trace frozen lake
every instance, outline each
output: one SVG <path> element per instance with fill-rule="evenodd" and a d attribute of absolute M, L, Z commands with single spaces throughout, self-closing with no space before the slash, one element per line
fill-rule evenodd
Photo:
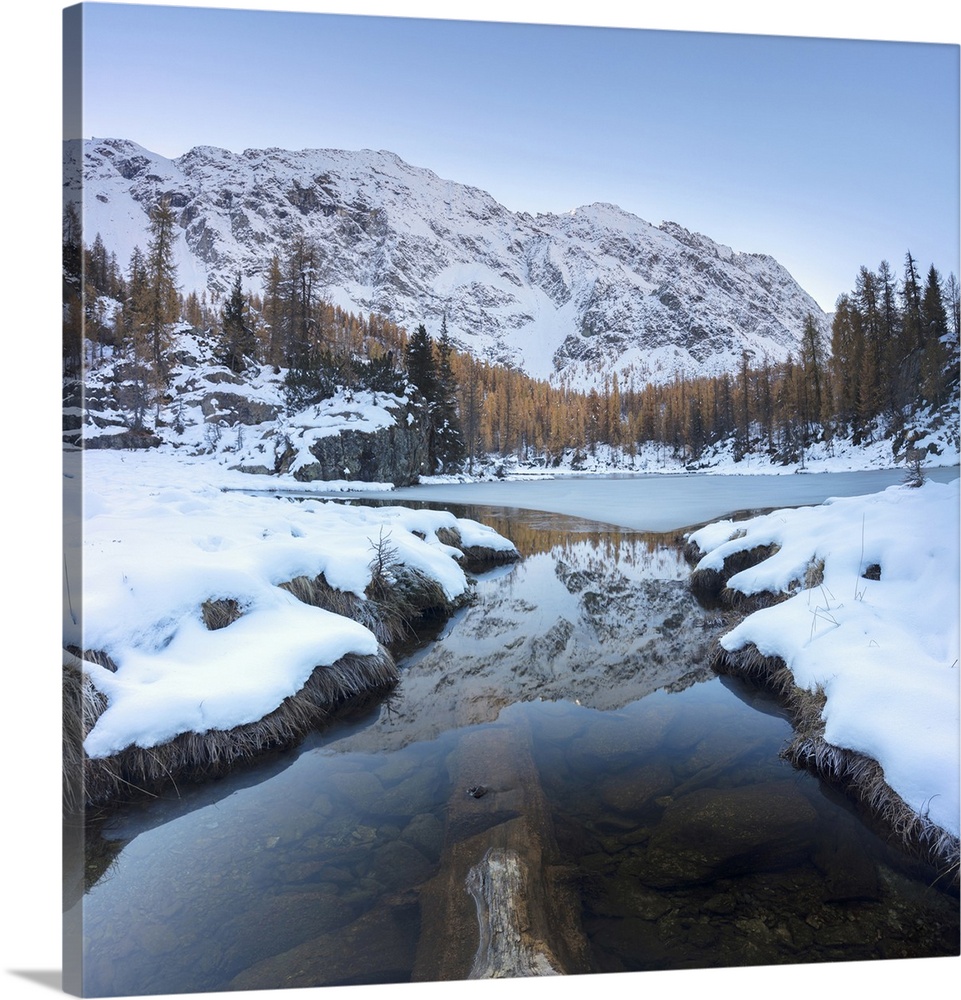
<path fill-rule="evenodd" d="M 423 485 L 398 489 L 388 492 L 350 494 L 386 500 L 500 506 L 551 512 L 609 523 L 641 531 L 664 532 L 707 522 L 741 510 L 817 504 L 832 496 L 855 496 L 879 491 L 904 481 L 903 469 L 836 473 L 769 475 L 668 475 L 567 477 L 444 485 Z M 945 483 L 959 477 L 958 466 L 927 470 L 928 478 Z"/>

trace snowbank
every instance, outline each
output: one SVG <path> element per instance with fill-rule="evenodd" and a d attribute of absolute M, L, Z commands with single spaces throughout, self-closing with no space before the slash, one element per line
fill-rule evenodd
<path fill-rule="evenodd" d="M 704 555 L 695 569 L 721 571 L 727 558 L 761 546 L 776 546 L 773 556 L 730 577 L 726 586 L 744 595 L 792 592 L 791 598 L 750 615 L 720 640 L 729 653 L 753 646 L 765 657 L 780 657 L 792 673 L 797 686 L 809 691 L 824 689 L 824 739 L 833 746 L 867 755 L 882 766 L 886 783 L 918 814 L 957 837 L 959 826 L 959 480 L 946 484 L 927 482 L 920 488 L 896 486 L 874 495 L 830 500 L 818 507 L 782 510 L 741 522 L 721 521 L 688 536 Z"/>
<path fill-rule="evenodd" d="M 371 656 L 379 651 L 375 636 L 358 622 L 303 603 L 279 585 L 299 577 L 323 576 L 332 587 L 364 600 L 378 548 L 391 550 L 392 561 L 437 583 L 449 601 L 455 602 L 468 587 L 458 548 L 439 539 L 511 555 L 514 545 L 481 524 L 445 512 L 341 505 L 310 498 L 302 500 L 228 492 L 209 481 L 217 466 L 200 467 L 154 454 L 88 451 L 83 460 L 82 632 L 67 616 L 65 643 L 108 655 L 117 671 L 87 662 L 87 676 L 110 703 L 84 741 L 90 758 L 110 756 L 129 746 L 153 747 L 184 733 L 228 729 L 261 719 L 301 687 L 317 665 L 330 665 L 345 655 Z M 225 628 L 208 629 L 201 610 L 206 601 L 232 601 L 240 616 Z"/>

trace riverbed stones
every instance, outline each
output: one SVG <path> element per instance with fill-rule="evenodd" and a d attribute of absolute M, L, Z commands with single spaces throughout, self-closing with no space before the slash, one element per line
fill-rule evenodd
<path fill-rule="evenodd" d="M 668 764 L 663 761 L 656 761 L 646 767 L 634 768 L 606 776 L 598 784 L 598 793 L 604 805 L 626 816 L 636 817 L 652 805 L 656 798 L 670 790 L 674 784 L 673 772 Z"/>
<path fill-rule="evenodd" d="M 645 859 L 636 866 L 635 874 L 649 885 L 660 887 L 708 882 L 717 877 L 766 869 L 775 870 L 796 864 L 808 854 L 816 813 L 806 797 L 789 781 L 772 781 L 723 790 L 699 789 L 670 803 L 652 834 Z"/>
<path fill-rule="evenodd" d="M 848 841 L 842 841 L 835 845 L 823 848 L 815 855 L 814 861 L 823 874 L 823 897 L 826 902 L 836 903 L 855 900 L 878 900 L 881 896 L 881 889 L 876 866 L 864 851 L 858 850 Z"/>
<path fill-rule="evenodd" d="M 585 896 L 591 912 L 597 916 L 623 918 L 629 915 L 648 921 L 658 921 L 677 904 L 671 894 L 651 889 L 616 866 L 608 877 L 593 880 L 585 889 Z"/>
<path fill-rule="evenodd" d="M 633 917 L 618 919 L 590 919 L 585 921 L 585 930 L 591 938 L 594 958 L 601 972 L 633 971 L 662 968 L 669 965 L 671 953 L 662 939 L 662 935 L 658 923 Z"/>
<path fill-rule="evenodd" d="M 291 949 L 255 962 L 235 976 L 226 987 L 232 990 L 246 990 L 347 985 L 357 982 L 398 982 L 408 978 L 419 929 L 417 906 L 414 898 L 404 895 L 364 914 L 339 932 L 314 937 Z"/>
<path fill-rule="evenodd" d="M 423 854 L 410 844 L 400 840 L 394 840 L 386 843 L 375 852 L 374 867 L 378 881 L 390 890 L 396 890 L 405 886 L 418 885 L 430 878 L 434 871 L 434 866 Z"/>
<path fill-rule="evenodd" d="M 649 711 L 644 714 L 643 725 L 629 723 L 619 724 L 601 719 L 595 720 L 593 725 L 586 727 L 578 738 L 570 743 L 569 750 L 572 761 L 583 761 L 588 764 L 595 763 L 609 769 L 616 769 L 619 765 L 626 766 L 636 760 L 637 756 L 646 752 L 654 752 L 661 744 L 665 731 L 674 714 L 668 711 Z"/>
<path fill-rule="evenodd" d="M 422 813 L 412 818 L 401 833 L 401 839 L 413 846 L 432 862 L 438 858 L 443 845 L 444 835 L 444 826 L 438 817 L 430 813 Z"/>
<path fill-rule="evenodd" d="M 257 962 L 298 943 L 335 930 L 355 920 L 363 910 L 363 901 L 346 897 L 333 887 L 319 886 L 310 890 L 300 889 L 266 896 L 258 900 L 255 905 L 238 913 L 225 928 L 224 940 L 243 942 L 243 947 L 234 954 L 228 953 L 228 959 L 238 967 L 243 963 Z M 259 929 L 256 937 L 243 932 L 254 919 Z"/>
<path fill-rule="evenodd" d="M 330 775 L 330 785 L 345 800 L 355 806 L 373 811 L 373 807 L 383 798 L 384 788 L 377 776 L 368 771 L 357 771 L 352 773 L 339 770 Z"/>
<path fill-rule="evenodd" d="M 388 787 L 381 786 L 379 791 L 371 798 L 367 800 L 367 807 L 371 813 L 383 816 L 408 817 L 413 812 L 422 808 L 433 800 L 433 785 L 436 779 L 428 770 L 420 774 L 414 773 L 408 778 Z"/>

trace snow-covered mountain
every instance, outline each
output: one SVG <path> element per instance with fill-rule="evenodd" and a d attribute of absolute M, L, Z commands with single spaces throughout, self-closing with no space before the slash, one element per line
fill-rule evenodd
<path fill-rule="evenodd" d="M 97 233 L 124 268 L 135 245 L 147 247 L 149 209 L 165 195 L 179 215 L 178 278 L 183 291 L 228 290 L 239 269 L 247 289 L 258 292 L 269 257 L 300 232 L 315 239 L 327 256 L 322 293 L 339 306 L 362 313 L 377 312 L 410 329 L 422 321 L 435 336 L 446 311 L 449 332 L 458 343 L 476 355 L 516 365 L 537 378 L 568 379 L 575 386 L 598 384 L 613 371 L 640 384 L 670 380 L 678 370 L 690 375 L 734 371 L 745 349 L 756 359 L 779 360 L 797 349 L 806 314 L 826 325 L 826 315 L 780 264 L 765 254 L 739 253 L 669 221 L 655 226 L 610 204 L 593 204 L 563 215 L 512 213 L 483 190 L 442 179 L 428 169 L 411 166 L 390 152 L 322 150 L 248 150 L 240 154 L 202 146 L 171 160 L 123 139 L 93 139 L 64 147 L 76 177 L 83 176 L 84 239 L 90 244 Z"/>

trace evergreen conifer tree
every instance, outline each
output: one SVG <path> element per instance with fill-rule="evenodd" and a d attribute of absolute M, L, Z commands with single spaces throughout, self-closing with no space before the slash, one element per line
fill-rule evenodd
<path fill-rule="evenodd" d="M 162 199 L 150 213 L 150 238 L 146 259 L 147 291 L 142 319 L 151 368 L 155 384 L 159 387 L 166 384 L 168 369 L 166 357 L 171 326 L 178 318 L 179 306 L 173 248 L 175 218 L 168 199 Z"/>
<path fill-rule="evenodd" d="M 62 362 L 64 375 L 76 376 L 80 374 L 82 357 L 84 280 L 84 256 L 80 214 L 75 204 L 69 202 L 64 211 L 62 225 L 62 300 L 63 316 L 62 339 Z"/>
<path fill-rule="evenodd" d="M 430 404 L 436 403 L 438 396 L 438 379 L 432 341 L 423 324 L 420 324 L 414 334 L 409 338 L 405 353 L 405 362 L 409 380 L 424 401 Z"/>
<path fill-rule="evenodd" d="M 466 449 L 458 411 L 458 402 L 459 387 L 452 368 L 453 344 L 448 333 L 445 314 L 437 347 L 437 364 L 436 373 L 438 390 L 434 418 L 436 441 L 436 457 L 442 469 L 447 470 L 459 465 L 464 461 Z"/>
<path fill-rule="evenodd" d="M 242 291 L 241 276 L 238 272 L 229 297 L 223 306 L 222 317 L 221 349 L 224 362 L 233 372 L 242 372 L 247 364 L 246 359 L 255 353 L 256 345 L 253 328 L 249 321 L 248 303 Z"/>
<path fill-rule="evenodd" d="M 921 363 L 921 388 L 924 400 L 936 408 L 944 403 L 950 378 L 946 340 L 949 329 L 939 273 L 932 264 L 927 276 L 920 306 L 920 317 L 924 347 Z"/>

